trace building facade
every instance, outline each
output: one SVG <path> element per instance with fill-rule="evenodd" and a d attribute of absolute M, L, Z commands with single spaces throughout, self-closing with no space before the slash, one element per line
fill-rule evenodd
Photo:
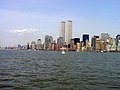
<path fill-rule="evenodd" d="M 31 43 L 31 50 L 36 50 L 36 43 L 37 42 L 33 41 Z"/>
<path fill-rule="evenodd" d="M 63 37 L 59 37 L 57 40 L 58 49 L 62 48 L 63 46 L 64 48 L 64 42 L 65 44 Z"/>
<path fill-rule="evenodd" d="M 61 21 L 60 25 L 59 36 L 59 37 L 63 37 L 63 41 L 65 42 L 65 21 Z"/>
<path fill-rule="evenodd" d="M 101 37 L 102 41 L 107 42 L 107 39 L 111 36 L 107 33 L 101 33 Z"/>
<path fill-rule="evenodd" d="M 89 43 L 89 34 L 83 34 L 83 38 L 84 46 L 86 46 L 86 41 L 87 39 Z"/>
<path fill-rule="evenodd" d="M 119 33 L 116 37 L 116 44 L 118 47 L 119 39 L 120 41 L 120 36 Z"/>
<path fill-rule="evenodd" d="M 80 38 L 74 38 L 74 45 L 77 45 L 75 44 L 80 43 Z"/>
<path fill-rule="evenodd" d="M 44 48 L 45 50 L 49 50 L 51 48 L 49 48 L 53 42 L 53 37 L 48 35 L 45 36 Z"/>
<path fill-rule="evenodd" d="M 65 40 L 67 45 L 70 44 L 70 40 L 72 39 L 72 21 L 70 20 L 69 19 L 66 23 L 65 28 L 66 32 L 65 36 L 66 34 L 66 39 Z"/>
<path fill-rule="evenodd" d="M 42 48 L 42 41 L 43 40 L 39 39 L 37 41 L 37 47 L 36 48 L 37 50 L 41 50 Z"/>

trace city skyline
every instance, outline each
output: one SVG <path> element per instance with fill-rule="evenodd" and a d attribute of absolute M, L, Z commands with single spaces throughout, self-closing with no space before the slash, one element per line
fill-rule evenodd
<path fill-rule="evenodd" d="M 63 19 L 72 20 L 73 22 L 73 30 L 72 28 L 73 33 L 73 37 L 80 37 L 81 39 L 82 34 L 87 33 L 91 35 L 90 38 L 94 35 L 100 35 L 100 33 L 108 33 L 112 35 L 112 37 L 114 37 L 118 34 L 119 34 L 120 27 L 119 22 L 120 24 L 120 19 L 119 15 L 120 5 L 119 7 L 120 1 L 118 0 L 91 0 L 93 1 L 85 0 L 78 0 L 74 1 L 62 0 L 58 1 L 52 0 L 51 1 L 45 0 L 19 0 L 21 1 L 15 0 L 10 1 L 8 0 L 1 0 L 0 3 L 0 25 L 0 46 L 13 46 L 19 44 L 26 44 L 26 42 L 30 42 L 40 38 L 44 40 L 45 35 L 50 35 L 54 37 L 54 39 L 57 39 L 59 35 L 59 22 Z"/>

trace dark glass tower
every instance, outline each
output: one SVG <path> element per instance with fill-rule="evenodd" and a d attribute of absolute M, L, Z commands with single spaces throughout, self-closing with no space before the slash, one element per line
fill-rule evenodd
<path fill-rule="evenodd" d="M 74 38 L 74 44 L 77 45 L 75 44 L 80 43 L 80 38 Z"/>
<path fill-rule="evenodd" d="M 86 46 L 86 40 L 90 41 L 89 40 L 89 34 L 83 34 L 83 38 L 84 46 Z"/>
<path fill-rule="evenodd" d="M 118 34 L 116 37 L 116 44 L 118 47 L 118 43 L 120 39 L 120 35 Z"/>
<path fill-rule="evenodd" d="M 99 36 L 95 36 L 94 34 L 94 38 L 93 36 L 91 40 L 91 45 L 93 48 L 93 50 L 96 50 L 96 39 L 100 37 Z"/>

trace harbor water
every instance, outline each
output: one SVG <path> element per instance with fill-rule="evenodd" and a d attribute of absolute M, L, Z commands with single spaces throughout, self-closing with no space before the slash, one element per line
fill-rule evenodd
<path fill-rule="evenodd" d="M 120 90 L 120 53 L 110 53 L 86 52 L 66 52 L 66 54 L 62 55 L 61 52 L 57 51 L 38 51 L 12 50 L 0 50 L 0 90 Z"/>

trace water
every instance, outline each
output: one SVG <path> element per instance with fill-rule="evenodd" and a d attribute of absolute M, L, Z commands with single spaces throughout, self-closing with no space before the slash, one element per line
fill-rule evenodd
<path fill-rule="evenodd" d="M 120 90 L 120 53 L 105 53 L 85 52 L 68 52 L 64 55 L 61 54 L 61 52 L 43 51 L 13 51 L 7 50 L 9 51 L 0 50 L 0 90 Z"/>

